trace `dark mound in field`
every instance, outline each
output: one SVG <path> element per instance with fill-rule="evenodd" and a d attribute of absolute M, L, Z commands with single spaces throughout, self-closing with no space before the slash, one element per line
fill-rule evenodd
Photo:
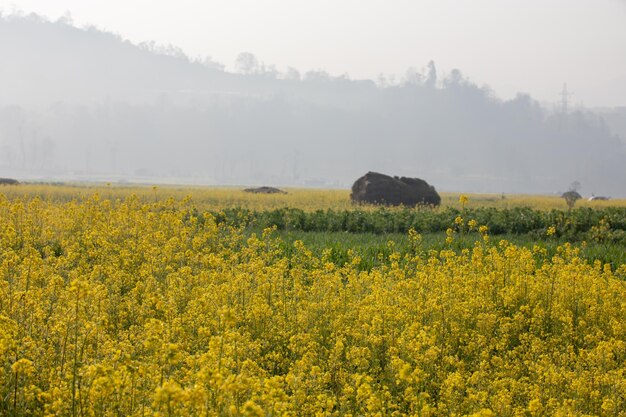
<path fill-rule="evenodd" d="M 418 178 L 394 177 L 374 172 L 369 172 L 353 183 L 351 197 L 352 202 L 388 205 L 394 206 L 401 205 L 409 206 L 424 205 L 438 206 L 442 200 L 433 186 L 429 185 L 426 181 Z"/>
<path fill-rule="evenodd" d="M 0 185 L 17 185 L 20 183 L 17 180 L 9 178 L 0 178 Z"/>
<path fill-rule="evenodd" d="M 288 193 L 284 191 L 274 187 L 262 186 L 263 187 L 250 188 L 244 189 L 245 192 L 261 194 L 286 194 Z"/>

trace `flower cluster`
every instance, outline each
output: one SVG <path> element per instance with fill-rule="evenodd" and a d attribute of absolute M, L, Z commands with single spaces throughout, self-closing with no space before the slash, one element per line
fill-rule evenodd
<path fill-rule="evenodd" d="M 404 256 L 393 250 L 379 267 L 361 272 L 355 255 L 342 265 L 332 263 L 326 254 L 317 256 L 298 240 L 288 251 L 269 229 L 259 236 L 217 224 L 209 216 L 191 216 L 191 202 L 171 199 L 145 203 L 132 196 L 112 202 L 96 195 L 82 202 L 48 202 L 37 199 L 0 198 L 0 415 L 27 416 L 268 416 L 591 415 L 626 415 L 626 285 L 608 266 L 583 262 L 575 248 L 565 245 L 552 257 L 502 241 L 494 243 L 482 237 L 471 250 L 416 251 Z M 473 223 L 467 225 L 487 237 L 487 229 Z M 411 241 L 419 248 L 420 236 L 411 231 Z"/>

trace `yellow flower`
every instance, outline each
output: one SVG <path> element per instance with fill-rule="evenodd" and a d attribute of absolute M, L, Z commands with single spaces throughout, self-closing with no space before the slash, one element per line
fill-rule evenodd
<path fill-rule="evenodd" d="M 528 404 L 528 410 L 533 416 L 537 415 L 541 415 L 543 409 L 543 405 L 539 399 L 532 399 Z"/>
<path fill-rule="evenodd" d="M 13 373 L 23 375 L 30 375 L 34 372 L 34 368 L 32 363 L 29 359 L 22 358 L 12 364 L 11 369 Z"/>

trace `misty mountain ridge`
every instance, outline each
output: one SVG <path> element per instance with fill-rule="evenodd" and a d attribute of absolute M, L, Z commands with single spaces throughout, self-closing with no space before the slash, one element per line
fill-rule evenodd
<path fill-rule="evenodd" d="M 12 65 L 0 66 L 0 86 L 3 92 L 0 104 L 39 104 L 101 102 L 104 98 L 136 104 L 153 103 L 165 94 L 173 100 L 205 99 L 212 96 L 240 96 L 265 97 L 269 95 L 293 93 L 306 96 L 311 100 L 331 101 L 339 84 L 347 91 L 356 92 L 360 89 L 374 93 L 376 85 L 371 81 L 353 81 L 342 78 L 333 79 L 334 88 L 325 88 L 332 77 L 322 71 L 310 71 L 306 79 L 309 85 L 301 86 L 296 83 L 300 76 L 294 69 L 282 79 L 278 79 L 280 74 L 272 67 L 265 68 L 262 64 L 251 62 L 246 74 L 227 73 L 221 64 L 211 61 L 192 60 L 179 49 L 172 46 L 163 47 L 150 42 L 135 45 L 117 35 L 90 27 L 79 29 L 62 20 L 51 22 L 36 15 L 30 15 L 25 17 L 11 16 L 0 19 L 0 38 L 12 41 L 0 43 L 0 50 Z"/>
<path fill-rule="evenodd" d="M 50 22 L 33 15 L 0 17 L 0 52 L 5 60 L 0 69 L 0 175 L 23 178 L 148 179 L 161 182 L 170 178 L 204 184 L 252 184 L 348 186 L 367 170 L 423 178 L 440 190 L 461 191 L 547 193 L 565 189 L 577 179 L 587 194 L 626 196 L 626 148 L 618 136 L 611 132 L 602 118 L 588 111 L 549 112 L 526 94 L 507 101 L 496 99 L 488 89 L 476 86 L 455 70 L 441 79 L 433 62 L 423 71 L 410 70 L 402 82 L 355 80 L 314 71 L 302 75 L 290 68 L 285 74 L 260 64 L 252 54 L 241 54 L 238 61 L 241 73 L 227 73 L 219 63 L 194 61 L 175 48 L 164 49 L 148 44 L 137 46 L 115 35 L 92 28 L 78 29 L 64 21 Z"/>

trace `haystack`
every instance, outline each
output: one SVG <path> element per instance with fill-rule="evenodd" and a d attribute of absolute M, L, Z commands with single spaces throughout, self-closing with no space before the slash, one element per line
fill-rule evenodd
<path fill-rule="evenodd" d="M 356 180 L 352 187 L 351 198 L 353 202 L 387 205 L 394 206 L 402 205 L 409 206 L 424 205 L 439 206 L 441 199 L 433 186 L 429 185 L 426 181 L 418 178 L 394 177 L 374 172 L 369 172 Z"/>

